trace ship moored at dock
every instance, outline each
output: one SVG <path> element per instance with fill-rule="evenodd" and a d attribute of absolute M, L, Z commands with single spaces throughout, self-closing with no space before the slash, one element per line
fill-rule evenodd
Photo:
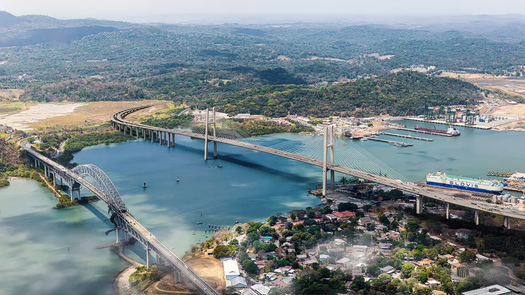
<path fill-rule="evenodd" d="M 439 186 L 453 188 L 463 190 L 479 192 L 486 192 L 496 194 L 502 194 L 504 187 L 502 183 L 498 181 L 494 180 L 490 180 L 476 179 L 458 176 L 447 175 L 438 171 L 439 172 L 433 173 L 429 173 L 426 178 L 426 183 L 429 185 Z"/>

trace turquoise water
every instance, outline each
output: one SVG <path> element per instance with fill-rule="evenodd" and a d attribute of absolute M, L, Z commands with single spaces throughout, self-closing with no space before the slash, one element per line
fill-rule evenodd
<path fill-rule="evenodd" d="M 115 183 L 129 209 L 139 221 L 166 245 L 181 256 L 192 244 L 205 240 L 204 230 L 210 224 L 232 226 L 236 221 L 261 220 L 272 214 L 315 205 L 320 200 L 306 194 L 307 188 L 313 188 L 321 179 L 320 168 L 261 153 L 230 146 L 219 144 L 219 159 L 203 162 L 203 142 L 177 136 L 177 146 L 171 149 L 154 143 L 138 141 L 87 148 L 75 155 L 74 161 L 81 164 L 91 163 L 100 166 Z M 97 246 L 114 241 L 114 234 L 104 235 L 109 226 L 104 223 L 106 207 L 99 202 L 92 206 L 53 210 L 56 200 L 48 191 L 31 180 L 12 181 L 12 186 L 0 190 L 0 286 L 0 295 L 9 294 L 112 294 L 112 277 L 126 264 L 107 249 L 96 250 Z M 487 131 L 461 128 L 462 135 L 456 138 L 434 137 L 434 143 L 396 138 L 394 139 L 414 143 L 413 147 L 401 148 L 378 142 L 355 142 L 343 140 L 336 141 L 336 162 L 359 166 L 369 170 L 380 170 L 414 181 L 422 181 L 428 172 L 439 170 L 453 174 L 474 177 L 485 177 L 487 170 L 525 171 L 525 162 L 521 149 L 525 144 L 525 133 Z M 265 145 L 301 153 L 319 158 L 322 154 L 322 138 L 289 134 L 281 134 L 252 139 Z M 127 252 L 136 259 L 144 258 L 144 251 L 138 243 Z M 147 181 L 148 187 L 143 190 L 142 183 Z M 413 121 L 404 123 L 413 127 Z"/>
<path fill-rule="evenodd" d="M 113 294 L 112 278 L 126 264 L 107 249 L 96 249 L 96 247 L 112 240 L 103 234 L 107 228 L 89 211 L 82 207 L 78 207 L 59 210 L 51 209 L 57 202 L 54 195 L 34 181 L 26 180 L 11 181 L 11 186 L 0 189 L 0 295 L 29 294 L 57 295 L 62 294 Z"/>

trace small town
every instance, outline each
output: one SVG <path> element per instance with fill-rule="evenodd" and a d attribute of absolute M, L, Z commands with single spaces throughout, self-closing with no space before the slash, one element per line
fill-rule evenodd
<path fill-rule="evenodd" d="M 525 287 L 517 281 L 525 275 L 518 260 L 500 258 L 503 245 L 494 232 L 486 234 L 472 226 L 471 215 L 463 210 L 451 210 L 452 219 L 448 222 L 443 216 L 444 206 L 432 203 L 426 205 L 424 218 L 415 216 L 413 197 L 395 189 L 382 188 L 371 193 L 364 200 L 351 197 L 325 198 L 319 206 L 271 216 L 264 222 L 250 222 L 238 225 L 229 231 L 224 230 L 204 243 L 190 255 L 214 257 L 221 260 L 223 268 L 226 294 L 267 295 L 291 293 L 290 288 L 305 290 L 311 294 L 433 294 L 437 295 L 454 294 L 525 294 Z M 479 281 L 490 282 L 490 286 L 481 288 Z"/>

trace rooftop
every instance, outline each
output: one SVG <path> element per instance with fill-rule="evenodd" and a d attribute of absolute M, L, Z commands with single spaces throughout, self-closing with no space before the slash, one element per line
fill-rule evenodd
<path fill-rule="evenodd" d="M 511 291 L 508 289 L 502 286 L 498 285 L 493 285 L 485 287 L 479 289 L 463 292 L 462 295 L 510 295 Z"/>

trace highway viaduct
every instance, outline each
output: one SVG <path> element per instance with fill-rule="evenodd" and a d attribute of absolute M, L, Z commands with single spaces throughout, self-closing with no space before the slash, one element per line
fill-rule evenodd
<path fill-rule="evenodd" d="M 203 134 L 181 130 L 156 127 L 126 120 L 125 117 L 133 113 L 152 106 L 142 106 L 124 110 L 114 113 L 111 117 L 111 122 L 114 128 L 122 132 L 141 138 L 164 145 L 170 148 L 175 146 L 175 134 L 204 140 L 204 160 L 208 160 L 208 149 L 209 141 L 213 142 L 213 155 L 217 158 L 217 143 L 227 144 L 270 154 L 317 166 L 322 168 L 322 192 L 325 197 L 327 193 L 328 174 L 330 170 L 330 184 L 333 190 L 335 181 L 334 174 L 336 172 L 395 188 L 417 195 L 416 200 L 416 213 L 420 215 L 423 211 L 423 203 L 425 198 L 432 199 L 446 203 L 446 217 L 450 219 L 450 204 L 472 209 L 475 213 L 474 222 L 480 224 L 479 212 L 485 212 L 491 214 L 498 214 L 504 216 L 504 226 L 510 230 L 510 218 L 525 219 L 525 211 L 513 210 L 509 208 L 504 208 L 498 213 L 482 207 L 467 199 L 456 198 L 437 188 L 422 187 L 410 182 L 404 182 L 372 174 L 334 163 L 334 133 L 333 126 L 325 128 L 324 137 L 323 160 L 316 159 L 272 148 L 217 136 L 215 116 L 215 110 L 205 109 L 205 130 Z M 212 117 L 208 116 L 211 111 Z M 330 154 L 330 160 L 327 159 Z"/>

